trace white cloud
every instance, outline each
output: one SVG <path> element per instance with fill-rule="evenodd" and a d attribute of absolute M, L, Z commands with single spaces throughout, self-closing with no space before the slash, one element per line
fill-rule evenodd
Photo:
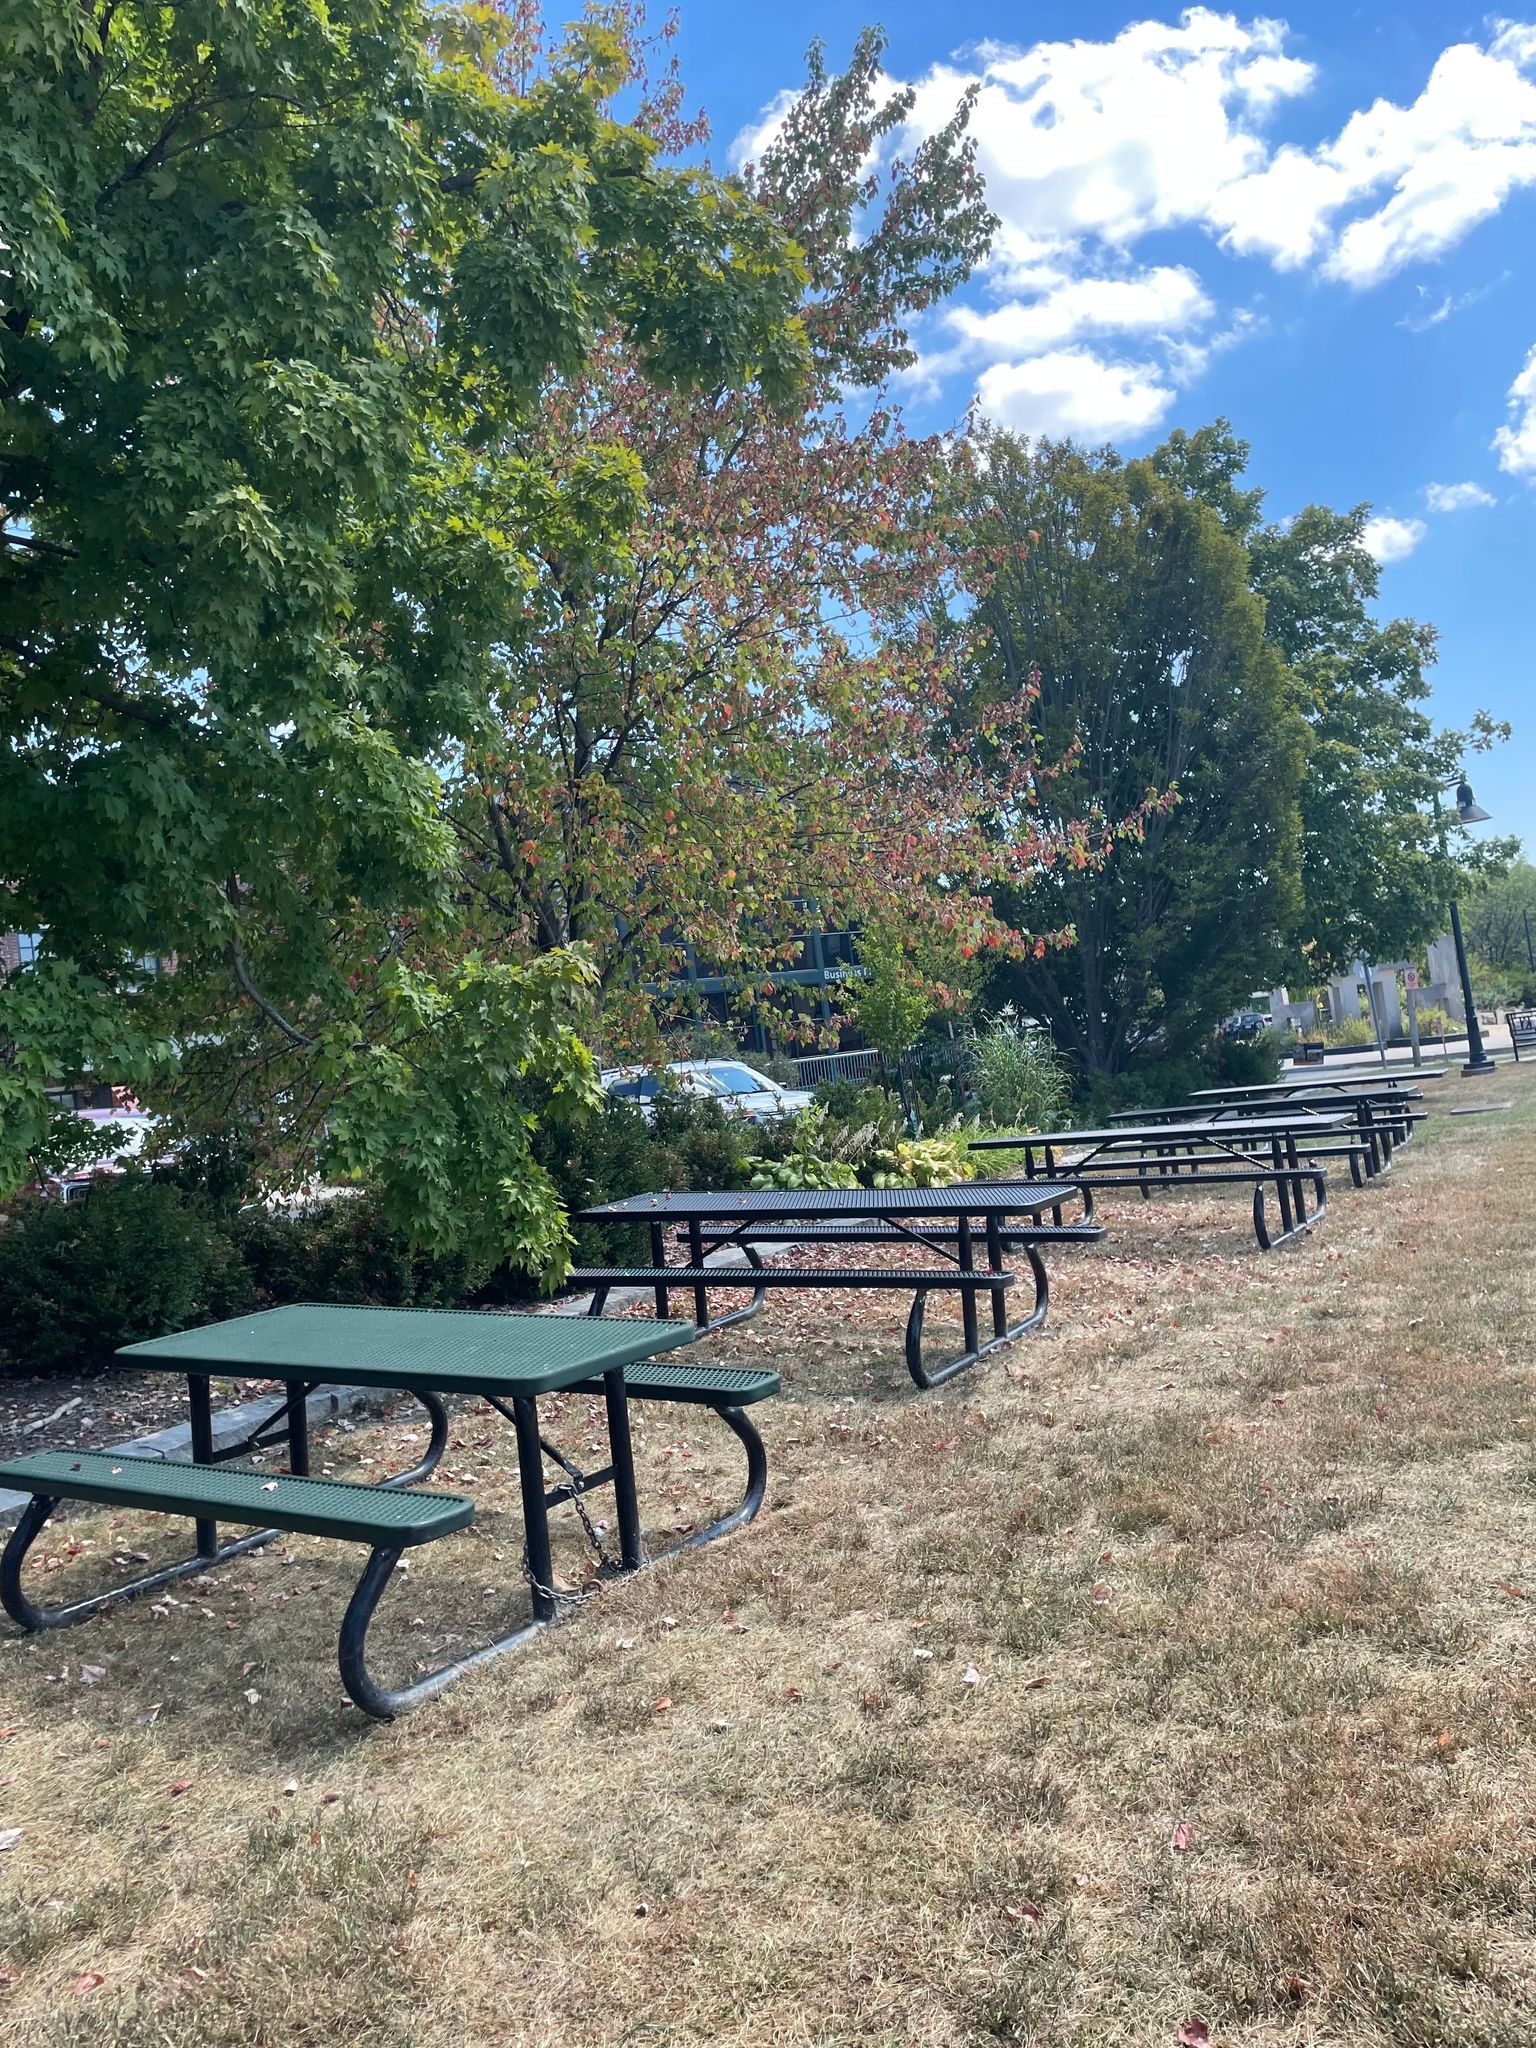
<path fill-rule="evenodd" d="M 1042 42 L 1026 49 L 995 43 L 979 46 L 975 70 L 939 64 L 918 82 L 913 127 L 928 134 L 949 118 L 959 94 L 974 84 L 978 93 L 971 124 L 991 203 L 1009 233 L 1050 248 L 1090 236 L 1123 247 L 1148 231 L 1203 219 L 1211 190 L 1260 167 L 1268 153 L 1257 128 L 1279 101 L 1308 90 L 1313 67 L 1283 54 L 1285 25 L 1259 18 L 1249 23 L 1199 7 L 1186 11 L 1178 24 L 1134 22 L 1109 41 Z"/>
<path fill-rule="evenodd" d="M 1160 423 L 1177 396 L 1155 364 L 1106 361 L 1083 348 L 1068 348 L 986 368 L 979 379 L 977 397 L 981 412 L 998 424 L 1028 435 L 1070 436 L 1090 441 L 1142 434 Z"/>
<path fill-rule="evenodd" d="M 1031 301 L 1015 298 L 985 314 L 962 304 L 951 309 L 947 323 L 973 353 L 1002 359 L 1060 346 L 1082 336 L 1135 332 L 1174 333 L 1209 320 L 1215 310 L 1195 274 L 1183 267 L 1158 267 L 1131 277 L 1060 279 Z"/>
<path fill-rule="evenodd" d="M 1385 565 L 1408 557 L 1426 536 L 1427 528 L 1424 522 L 1415 518 L 1403 519 L 1387 515 L 1379 515 L 1366 521 L 1361 531 L 1361 543 L 1380 565 Z"/>
<path fill-rule="evenodd" d="M 787 114 L 799 96 L 798 89 L 785 88 L 780 90 L 763 108 L 756 120 L 743 126 L 731 143 L 728 155 L 732 169 L 739 170 L 747 163 L 758 163 L 767 147 L 776 139 Z"/>
<path fill-rule="evenodd" d="M 1431 484 L 1426 486 L 1423 493 L 1427 507 L 1431 512 L 1442 513 L 1492 506 L 1496 501 L 1494 496 L 1481 486 L 1471 481 L 1453 484 Z"/>
<path fill-rule="evenodd" d="M 1496 432 L 1492 446 L 1498 455 L 1500 467 L 1511 475 L 1529 478 L 1536 477 L 1536 347 L 1533 347 L 1508 392 L 1509 421 Z"/>
<path fill-rule="evenodd" d="M 1210 217 L 1232 250 L 1265 256 L 1283 269 L 1320 257 L 1323 275 L 1357 286 L 1373 285 L 1414 262 L 1436 259 L 1501 206 L 1514 189 L 1536 181 L 1536 83 L 1526 74 L 1536 62 L 1536 29 L 1512 25 L 1501 30 L 1485 48 L 1466 42 L 1441 52 L 1419 97 L 1406 107 L 1383 99 L 1352 115 L 1334 139 L 1312 150 L 1289 146 L 1214 196 Z M 1372 211 L 1358 212 L 1361 204 L 1386 194 Z M 1357 216 L 1338 227 L 1338 217 L 1353 210 Z"/>
<path fill-rule="evenodd" d="M 1482 284 L 1457 294 L 1445 293 L 1435 300 L 1435 295 L 1421 283 L 1415 287 L 1421 301 L 1436 301 L 1400 318 L 1396 324 L 1412 333 L 1420 333 L 1435 327 L 1481 301 L 1508 282 L 1512 273 L 1506 269 Z"/>

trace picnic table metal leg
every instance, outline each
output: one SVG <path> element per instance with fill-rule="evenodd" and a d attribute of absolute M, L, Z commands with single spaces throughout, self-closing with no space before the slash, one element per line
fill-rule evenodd
<path fill-rule="evenodd" d="M 208 1375 L 190 1374 L 188 1380 L 191 1449 L 194 1463 L 211 1465 L 214 1461 L 212 1434 L 210 1383 Z M 194 1523 L 198 1556 L 211 1560 L 217 1555 L 218 1546 L 216 1521 L 200 1518 Z"/>
<path fill-rule="evenodd" d="M 536 1401 L 529 1396 L 514 1396 L 511 1403 L 518 1452 L 519 1478 L 525 1528 L 525 1545 L 534 1616 L 539 1621 L 553 1621 L 557 1610 L 552 1583 L 552 1560 Z"/>
<path fill-rule="evenodd" d="M 696 1269 L 702 1266 L 704 1257 L 701 1228 L 697 1219 L 690 1219 L 687 1226 L 687 1235 L 690 1265 Z M 695 1323 L 701 1330 L 708 1324 L 710 1317 L 707 1286 L 699 1282 L 694 1288 Z"/>
<path fill-rule="evenodd" d="M 986 1233 L 988 1265 L 992 1272 L 1004 1271 L 1004 1251 L 1001 1221 L 994 1211 L 986 1217 Z M 1002 1338 L 1007 1328 L 1006 1290 L 994 1289 L 990 1296 L 994 1337 Z"/>
<path fill-rule="evenodd" d="M 1303 1227 L 1307 1219 L 1304 1181 L 1300 1172 L 1299 1154 L 1294 1132 L 1290 1132 L 1286 1139 L 1286 1157 L 1288 1166 L 1298 1170 L 1291 1185 L 1297 1228 Z"/>
<path fill-rule="evenodd" d="M 1270 1161 L 1279 1177 L 1274 1186 L 1274 1197 L 1280 1206 L 1280 1233 L 1287 1238 L 1296 1228 L 1296 1221 L 1290 1211 L 1290 1191 L 1286 1186 L 1286 1150 L 1277 1134 L 1270 1142 Z"/>
<path fill-rule="evenodd" d="M 295 1475 L 308 1475 L 310 1468 L 310 1456 L 308 1422 L 308 1386 L 303 1384 L 295 1384 L 288 1389 L 285 1402 L 287 1420 L 290 1470 Z"/>
<path fill-rule="evenodd" d="M 605 1402 L 622 1565 L 625 1570 L 637 1570 L 644 1562 L 630 1426 L 629 1409 L 624 1372 L 621 1366 L 604 1373 Z"/>
<path fill-rule="evenodd" d="M 660 1269 L 665 1263 L 665 1247 L 663 1227 L 659 1221 L 653 1221 L 649 1227 L 652 1269 Z M 668 1291 L 665 1282 L 656 1282 L 654 1289 L 657 1317 L 666 1318 L 668 1314 Z"/>
<path fill-rule="evenodd" d="M 413 1388 L 413 1396 L 427 1411 L 430 1422 L 429 1444 L 421 1462 L 407 1470 L 377 1483 L 394 1488 L 413 1486 L 429 1476 L 440 1461 L 447 1446 L 448 1434 L 448 1416 L 445 1404 L 441 1397 L 430 1389 Z"/>
<path fill-rule="evenodd" d="M 967 1288 L 962 1293 L 962 1314 L 965 1348 L 968 1353 L 976 1352 L 979 1345 L 979 1331 L 975 1290 Z M 962 1272 L 974 1272 L 975 1268 L 971 1219 L 963 1215 L 957 1218 L 957 1264 Z"/>

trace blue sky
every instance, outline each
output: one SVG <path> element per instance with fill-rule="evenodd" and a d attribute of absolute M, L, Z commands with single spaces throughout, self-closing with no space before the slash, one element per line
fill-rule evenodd
<path fill-rule="evenodd" d="M 1529 25 L 1442 6 L 1296 7 L 1280 15 L 967 0 L 784 0 L 757 8 L 732 0 L 683 0 L 679 50 L 690 94 L 712 117 L 717 163 L 746 149 L 780 93 L 798 84 L 813 35 L 839 63 L 866 20 L 884 23 L 890 76 L 918 87 L 918 127 L 941 123 L 968 79 L 983 85 L 975 126 L 1002 235 L 989 271 L 920 333 L 924 362 L 901 394 L 916 425 L 949 424 L 979 391 L 986 409 L 1020 429 L 1111 441 L 1130 454 L 1224 412 L 1253 447 L 1251 479 L 1266 486 L 1268 515 L 1282 518 L 1309 501 L 1374 505 L 1384 608 L 1435 622 L 1442 634 L 1434 708 L 1451 725 L 1481 706 L 1515 725 L 1513 741 L 1470 767 L 1480 802 L 1536 852 L 1536 718 L 1529 710 L 1536 630 L 1536 291 L 1527 253 L 1536 224 L 1536 5 Z"/>

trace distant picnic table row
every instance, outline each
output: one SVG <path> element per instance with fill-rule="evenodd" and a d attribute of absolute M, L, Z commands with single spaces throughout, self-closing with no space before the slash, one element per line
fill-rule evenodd
<path fill-rule="evenodd" d="M 1178 1184 L 1251 1186 L 1254 1234 L 1261 1249 L 1270 1250 L 1316 1226 L 1327 1213 L 1327 1160 L 1344 1160 L 1357 1187 L 1390 1171 L 1395 1150 L 1408 1141 L 1421 1116 L 1422 1091 L 1399 1077 L 1339 1077 L 1329 1080 L 1288 1078 L 1278 1083 L 1202 1090 L 1185 1105 L 1116 1113 L 1105 1126 L 992 1136 L 972 1141 L 973 1151 L 1005 1150 L 1022 1155 L 1024 1174 L 1055 1173 L 1081 1188 L 1091 1217 L 1094 1191 L 1133 1187 L 1144 1198 Z M 1440 1078 L 1442 1069 L 1416 1070 L 1420 1079 Z M 1273 1198 L 1280 1228 L 1271 1227 L 1268 1202 Z"/>

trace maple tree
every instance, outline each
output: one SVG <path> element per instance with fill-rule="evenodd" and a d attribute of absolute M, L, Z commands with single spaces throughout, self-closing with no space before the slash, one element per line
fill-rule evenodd
<path fill-rule="evenodd" d="M 439 771 L 480 727 L 488 666 L 528 634 L 553 555 L 580 550 L 584 518 L 607 534 L 604 491 L 629 473 L 600 455 L 561 474 L 520 428 L 553 378 L 570 386 L 593 350 L 622 348 L 635 382 L 784 401 L 806 369 L 801 265 L 781 230 L 741 184 L 677 162 L 614 109 L 632 77 L 624 39 L 600 8 L 531 65 L 518 16 L 404 0 L 32 1 L 0 9 L 0 867 L 12 893 L 8 921 L 45 935 L 37 966 L 0 988 L 0 1188 L 26 1180 L 60 1137 L 44 1088 L 95 1057 L 196 1122 L 236 1121 L 273 1161 L 373 1176 L 425 1242 L 519 1247 L 537 1271 L 557 1266 L 562 1232 L 553 1191 L 528 1154 L 528 1117 L 542 1099 L 590 1095 L 595 1085 L 579 1031 L 589 964 L 570 952 L 519 963 L 462 944 Z M 142 955 L 176 956 L 176 974 L 144 980 Z"/>
<path fill-rule="evenodd" d="M 908 323 L 967 278 L 993 231 L 967 130 L 970 98 L 906 160 L 897 152 L 912 93 L 889 90 L 880 70 L 882 38 L 868 30 L 840 73 L 812 49 L 807 82 L 741 175 L 745 189 L 792 239 L 805 269 L 800 309 L 811 365 L 793 404 L 775 404 L 760 386 L 715 384 L 658 392 L 628 339 L 617 333 L 491 453 L 493 476 L 544 479 L 543 548 L 489 695 L 489 717 L 464 756 L 451 803 L 476 942 L 500 958 L 530 959 L 579 943 L 594 960 L 607 1045 L 641 1041 L 667 1013 L 667 985 L 689 955 L 726 979 L 740 1008 L 768 1002 L 770 970 L 791 960 L 809 923 L 840 927 L 871 918 L 930 957 L 1034 945 L 998 911 L 998 882 L 1041 868 L 1083 834 L 1068 815 L 1041 829 L 1028 703 L 988 706 L 994 744 L 979 750 L 953 716 L 964 673 L 945 620 L 967 552 L 938 516 L 954 442 L 907 432 L 891 381 L 915 361 Z M 697 142 L 671 68 L 647 102 L 660 137 Z M 622 11 L 637 38 L 643 17 Z"/>

